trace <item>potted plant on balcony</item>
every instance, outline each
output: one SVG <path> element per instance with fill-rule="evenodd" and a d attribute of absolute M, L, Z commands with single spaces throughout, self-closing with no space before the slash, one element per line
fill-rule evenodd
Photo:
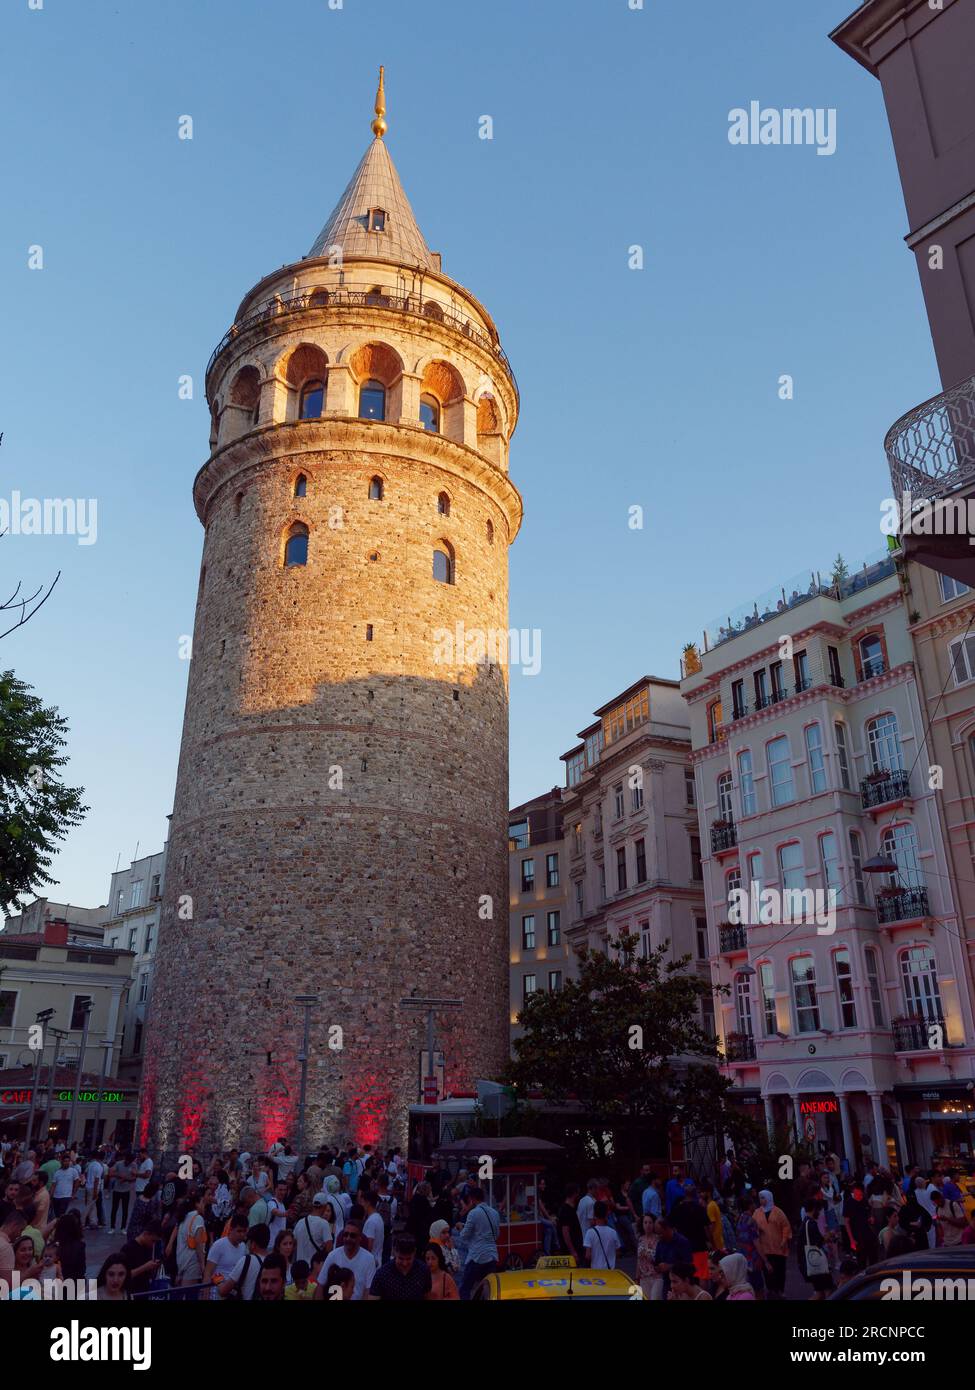
<path fill-rule="evenodd" d="M 712 828 L 721 829 L 725 829 L 729 828 L 733 825 L 733 821 L 723 817 L 719 817 L 712 822 Z"/>
<path fill-rule="evenodd" d="M 698 673 L 702 670 L 701 657 L 696 643 L 689 642 L 682 648 L 683 666 L 683 673 L 685 677 Z"/>

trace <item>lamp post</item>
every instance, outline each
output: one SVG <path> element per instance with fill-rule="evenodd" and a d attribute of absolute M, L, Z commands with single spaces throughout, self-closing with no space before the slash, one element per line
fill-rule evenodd
<path fill-rule="evenodd" d="M 423 1079 L 423 1098 L 424 1103 L 436 1104 L 436 1096 L 430 1083 L 435 1082 L 434 1063 L 434 1015 L 437 1010 L 462 1007 L 464 1000 L 454 998 L 431 998 L 410 996 L 400 1000 L 400 1007 L 425 1010 L 427 1017 L 427 1055 L 429 1072 Z"/>
<path fill-rule="evenodd" d="M 92 1136 L 92 1147 L 97 1149 L 99 1145 L 98 1130 L 102 1101 L 109 1064 L 114 1048 L 114 1038 L 107 1035 L 102 1039 L 103 1056 L 100 1082 L 97 1094 L 96 1107 L 93 1121 Z"/>
<path fill-rule="evenodd" d="M 78 1093 L 82 1085 L 83 1068 L 90 1018 L 93 1008 L 93 1000 L 89 998 L 82 1004 L 83 1016 L 82 1038 L 80 1047 L 76 1080 L 71 1106 L 67 1142 L 67 1146 L 70 1150 L 74 1137 L 75 1122 L 78 1100 Z"/>
<path fill-rule="evenodd" d="M 36 1108 L 36 1103 L 41 1061 L 45 1044 L 44 1026 L 50 1018 L 54 1016 L 54 1009 L 49 1009 L 37 1012 L 35 1022 L 42 1027 L 41 1046 L 35 1050 L 34 1061 L 34 1072 L 29 1113 L 27 1125 L 25 1144 L 25 1156 L 30 1147 L 31 1136 Z"/>
<path fill-rule="evenodd" d="M 50 1131 L 50 1116 L 53 1105 L 53 1094 L 55 1087 L 59 1053 L 62 1042 L 69 1036 L 69 1030 L 64 1030 L 52 1027 L 48 1031 L 54 1036 L 55 1042 L 54 1051 L 51 1063 L 49 1064 L 48 1087 L 48 1096 L 46 1114 L 46 1123 Z"/>
<path fill-rule="evenodd" d="M 295 1002 L 303 1007 L 303 1037 L 301 1049 L 298 1054 L 300 1065 L 300 1084 L 298 1114 L 297 1151 L 300 1163 L 303 1154 L 305 1123 L 305 1116 L 310 1017 L 311 1008 L 319 1002 L 319 994 L 303 994 L 295 997 Z"/>

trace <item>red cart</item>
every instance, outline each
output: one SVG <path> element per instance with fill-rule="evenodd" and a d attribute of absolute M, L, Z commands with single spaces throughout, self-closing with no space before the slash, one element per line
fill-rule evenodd
<path fill-rule="evenodd" d="M 538 1179 L 547 1168 L 565 1156 L 562 1146 L 543 1140 L 525 1136 L 494 1138 L 475 1136 L 440 1146 L 434 1156 L 446 1160 L 451 1168 L 466 1169 L 469 1178 L 484 1190 L 486 1203 L 497 1212 L 500 1223 L 498 1240 L 499 1262 L 503 1269 L 515 1270 L 534 1265 L 544 1251 L 543 1232 L 538 1206 Z"/>

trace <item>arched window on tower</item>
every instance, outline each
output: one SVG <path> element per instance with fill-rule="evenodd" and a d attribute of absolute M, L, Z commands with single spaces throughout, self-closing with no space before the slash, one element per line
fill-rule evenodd
<path fill-rule="evenodd" d="M 443 516 L 450 516 L 450 500 L 449 495 L 445 492 L 440 492 L 438 496 L 438 513 Z"/>
<path fill-rule="evenodd" d="M 433 553 L 433 577 L 435 581 L 447 584 L 455 584 L 455 565 L 453 551 L 446 541 L 441 541 Z"/>
<path fill-rule="evenodd" d="M 486 523 L 486 530 L 487 540 L 489 544 L 493 544 L 494 540 L 494 530 L 493 523 L 489 518 Z"/>
<path fill-rule="evenodd" d="M 385 230 L 386 222 L 386 213 L 384 209 L 380 208 L 374 208 L 370 210 L 369 219 L 369 230 L 377 232 L 381 232 Z"/>
<path fill-rule="evenodd" d="M 378 380 L 370 379 L 362 384 L 359 394 L 359 418 L 385 421 L 386 395 L 385 387 Z"/>
<path fill-rule="evenodd" d="M 425 394 L 420 397 L 419 419 L 426 431 L 440 433 L 440 404 L 434 396 Z"/>
<path fill-rule="evenodd" d="M 295 522 L 289 529 L 284 552 L 284 568 L 307 565 L 309 537 L 308 526 L 300 522 Z"/>
<path fill-rule="evenodd" d="M 307 477 L 303 474 L 299 474 L 295 481 L 293 496 L 297 498 L 305 497 L 307 493 Z"/>
<path fill-rule="evenodd" d="M 379 476 L 374 476 L 371 480 L 369 487 L 369 500 L 382 500 L 384 495 L 384 488 L 383 481 Z"/>
<path fill-rule="evenodd" d="M 325 385 L 323 379 L 313 379 L 304 384 L 301 390 L 299 404 L 299 419 L 319 418 L 323 410 L 325 394 Z"/>

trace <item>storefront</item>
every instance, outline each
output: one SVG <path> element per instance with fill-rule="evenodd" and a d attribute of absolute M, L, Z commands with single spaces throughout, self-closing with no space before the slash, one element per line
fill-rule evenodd
<path fill-rule="evenodd" d="M 41 1069 L 41 1083 L 34 1092 L 32 1068 L 0 1071 L 0 1131 L 12 1139 L 24 1140 L 34 1098 L 32 1134 L 34 1140 L 50 1138 L 56 1141 L 67 1141 L 73 1105 L 75 1110 L 74 1135 L 85 1147 L 111 1139 L 123 1144 L 133 1140 L 138 1106 L 138 1091 L 115 1080 L 85 1077 L 80 1088 L 75 1087 L 77 1076 L 60 1069 L 54 1076 L 47 1076 L 47 1068 Z"/>
<path fill-rule="evenodd" d="M 894 1087 L 894 1097 L 900 1104 L 908 1139 L 911 1161 L 925 1168 L 938 1161 L 954 1161 L 965 1167 L 975 1163 L 975 1093 L 964 1083 L 929 1085 L 918 1083 Z"/>

